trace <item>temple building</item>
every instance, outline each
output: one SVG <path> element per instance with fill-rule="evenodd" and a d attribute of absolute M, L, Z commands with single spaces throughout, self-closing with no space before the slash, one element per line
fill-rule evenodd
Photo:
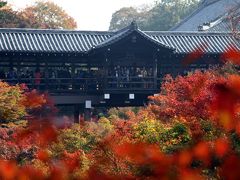
<path fill-rule="evenodd" d="M 101 106 L 107 107 L 118 106 L 139 106 L 145 104 L 149 95 L 154 95 L 160 91 L 160 85 L 164 76 L 167 74 L 174 76 L 186 74 L 190 71 L 197 69 L 203 70 L 212 66 L 218 65 L 222 63 L 222 54 L 232 48 L 240 51 L 240 44 L 238 38 L 228 31 L 209 31 L 212 27 L 207 30 L 203 30 L 199 31 L 199 24 L 209 21 L 221 16 L 225 17 L 225 11 L 217 11 L 220 13 L 198 22 L 195 18 L 203 13 L 210 16 L 204 9 L 212 7 L 217 10 L 217 7 L 222 5 L 225 0 L 213 0 L 201 5 L 199 10 L 195 12 L 171 31 L 143 31 L 139 29 L 136 22 L 132 22 L 129 26 L 117 31 L 86 31 L 19 29 L 0 29 L 0 79 L 9 82 L 10 84 L 23 83 L 27 84 L 29 88 L 35 88 L 41 91 L 46 91 L 50 94 L 57 105 L 71 105 L 75 107 L 75 112 L 76 118 L 82 109 L 88 109 Z M 233 3 L 236 1 L 229 1 Z"/>
<path fill-rule="evenodd" d="M 230 32 L 234 30 L 235 29 L 239 29 L 240 11 L 240 0 L 202 0 L 199 5 L 200 6 L 182 21 L 171 29 L 171 31 L 199 31 L 220 32 Z M 236 21 L 236 28 L 234 22 L 235 24 Z"/>

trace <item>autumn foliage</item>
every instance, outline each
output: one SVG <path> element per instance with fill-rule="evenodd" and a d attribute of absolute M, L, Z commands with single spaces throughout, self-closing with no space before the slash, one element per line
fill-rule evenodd
<path fill-rule="evenodd" d="M 77 24 L 73 18 L 67 14 L 65 10 L 54 3 L 50 1 L 37 1 L 31 6 L 29 6 L 24 9 L 16 11 L 12 6 L 7 3 L 7 1 L 0 1 L 0 27 L 3 28 L 24 28 L 47 29 L 75 29 L 77 26 Z"/>
<path fill-rule="evenodd" d="M 116 109 L 111 109 L 108 114 L 102 117 L 96 122 L 83 122 L 79 125 L 66 120 L 63 124 L 56 123 L 53 113 L 54 108 L 46 96 L 35 91 L 30 91 L 22 85 L 11 86 L 1 81 L 0 98 L 1 102 L 0 106 L 1 114 L 0 142 L 2 146 L 0 150 L 0 179 L 146 179 L 239 179 L 240 157 L 240 126 L 239 122 L 240 82 L 240 77 L 237 69 L 230 69 L 223 67 L 202 72 L 198 71 L 193 72 L 186 76 L 179 76 L 175 78 L 167 76 L 162 85 L 160 93 L 155 96 L 149 97 L 150 102 L 147 107 L 136 109 L 132 108 Z M 2 112 L 8 110 L 5 116 Z"/>

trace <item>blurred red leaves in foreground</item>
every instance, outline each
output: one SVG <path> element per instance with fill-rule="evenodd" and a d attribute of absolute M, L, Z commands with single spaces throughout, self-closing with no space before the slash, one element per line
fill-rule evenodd
<path fill-rule="evenodd" d="M 191 64 L 195 62 L 201 58 L 202 58 L 206 51 L 208 46 L 207 43 L 203 43 L 199 45 L 198 48 L 197 48 L 191 52 L 191 53 L 186 56 L 182 63 L 182 64 L 186 66 L 187 65 Z"/>
<path fill-rule="evenodd" d="M 211 111 L 215 118 L 225 129 L 229 131 L 234 130 L 238 132 L 239 124 L 239 117 L 240 90 L 239 92 L 240 86 L 240 76 L 238 75 L 230 75 L 226 77 L 226 82 L 222 83 L 218 83 L 213 85 L 212 90 L 213 95 L 214 95 L 212 104 L 211 105 Z"/>
<path fill-rule="evenodd" d="M 228 48 L 224 54 L 222 54 L 221 58 L 223 62 L 230 62 L 237 65 L 240 65 L 240 52 L 237 48 L 237 47 L 232 46 Z"/>

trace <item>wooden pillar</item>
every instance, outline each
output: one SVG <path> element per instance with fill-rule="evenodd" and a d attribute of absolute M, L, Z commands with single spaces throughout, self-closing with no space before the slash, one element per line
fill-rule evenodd
<path fill-rule="evenodd" d="M 15 83 L 20 83 L 21 82 L 20 71 L 21 68 L 20 63 L 18 60 L 17 62 L 17 68 L 16 66 L 17 70 L 16 72 L 17 74 L 17 82 Z M 21 61 L 21 57 L 20 60 Z"/>
<path fill-rule="evenodd" d="M 154 55 L 153 60 L 154 58 L 153 65 L 153 70 L 154 84 L 154 89 L 157 89 L 158 87 L 157 79 L 158 77 L 157 78 L 158 72 L 158 62 L 157 55 Z"/>
<path fill-rule="evenodd" d="M 76 80 L 75 82 L 75 63 L 72 62 L 71 65 L 71 78 L 72 90 L 75 90 L 76 89 L 75 84 Z"/>
<path fill-rule="evenodd" d="M 46 70 L 45 75 L 45 90 L 48 90 L 49 88 L 49 72 L 48 61 L 45 61 L 45 72 Z"/>
<path fill-rule="evenodd" d="M 104 75 L 103 80 L 104 78 L 103 85 L 103 89 L 107 89 L 108 87 L 108 61 L 109 63 L 108 53 L 105 53 L 105 57 L 103 67 L 104 71 Z M 107 50 L 110 51 L 110 49 Z"/>
<path fill-rule="evenodd" d="M 75 105 L 74 108 L 74 123 L 79 123 L 80 107 L 79 105 Z"/>
<path fill-rule="evenodd" d="M 92 114 L 91 111 L 92 113 L 91 109 L 87 108 L 85 108 L 84 111 L 84 120 L 86 121 L 90 121 L 91 119 Z"/>
<path fill-rule="evenodd" d="M 86 80 L 85 78 L 85 89 L 84 89 L 87 93 L 90 86 L 91 80 L 87 79 L 89 78 L 88 76 Z M 87 63 L 87 68 L 89 75 L 91 72 L 91 68 L 92 64 L 90 64 L 91 61 L 88 55 L 87 59 L 88 65 Z"/>
<path fill-rule="evenodd" d="M 9 57 L 9 69 L 14 67 L 13 62 L 13 58 L 11 57 Z"/>

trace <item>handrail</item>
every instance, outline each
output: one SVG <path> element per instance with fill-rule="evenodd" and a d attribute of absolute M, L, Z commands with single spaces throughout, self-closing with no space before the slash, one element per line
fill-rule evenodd
<path fill-rule="evenodd" d="M 11 84 L 17 84 L 24 83 L 31 89 L 36 88 L 42 90 L 47 90 L 51 91 L 58 90 L 65 90 L 72 91 L 70 90 L 89 91 L 100 91 L 106 89 L 114 89 L 125 90 L 129 89 L 147 90 L 154 89 L 156 88 L 155 83 L 158 83 L 163 79 L 161 78 L 154 79 L 154 77 L 147 77 L 129 76 L 131 77 L 122 76 L 118 77 L 114 76 L 108 76 L 106 77 L 85 77 L 81 78 L 77 77 L 59 78 L 21 78 L 21 77 L 10 79 L 3 79 L 3 81 L 5 81 Z"/>

